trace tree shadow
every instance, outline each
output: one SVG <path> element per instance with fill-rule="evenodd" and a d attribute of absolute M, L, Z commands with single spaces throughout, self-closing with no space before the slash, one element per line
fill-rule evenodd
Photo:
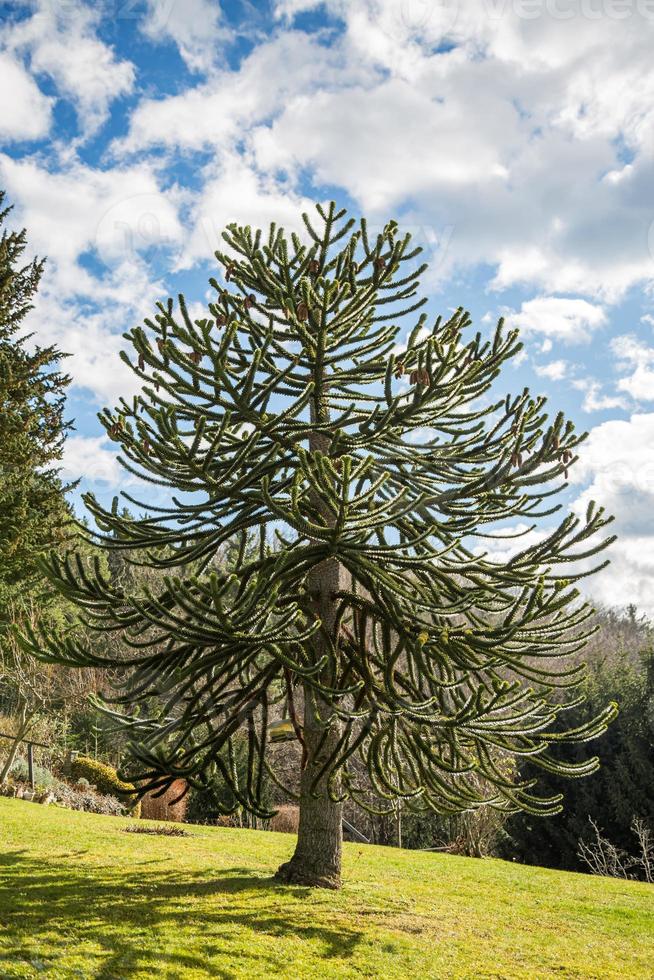
<path fill-rule="evenodd" d="M 309 890 L 279 885 L 274 880 L 242 867 L 208 872 L 156 870 L 140 871 L 141 864 L 116 868 L 101 866 L 81 867 L 35 859 L 25 849 L 0 855 L 0 936 L 6 947 L 0 950 L 0 977 L 4 975 L 2 964 L 34 963 L 35 949 L 43 961 L 35 965 L 46 973 L 65 967 L 68 952 L 83 938 L 93 943 L 93 965 L 79 976 L 121 979 L 141 970 L 149 975 L 175 977 L 190 969 L 225 978 L 243 976 L 243 967 L 254 974 L 280 975 L 279 951 L 264 940 L 288 937 L 318 945 L 323 958 L 345 959 L 352 956 L 365 933 L 349 926 L 311 922 L 311 909 L 302 902 Z M 153 931 L 164 945 L 152 949 Z M 193 939 L 191 951 L 183 949 L 185 939 Z M 231 968 L 238 962 L 238 974 Z"/>

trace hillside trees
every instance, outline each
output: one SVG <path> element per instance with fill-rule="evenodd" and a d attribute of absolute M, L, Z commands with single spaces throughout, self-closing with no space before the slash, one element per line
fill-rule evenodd
<path fill-rule="evenodd" d="M 583 672 L 568 659 L 583 643 L 590 612 L 574 584 L 582 566 L 607 544 L 603 509 L 591 504 L 584 519 L 569 514 L 553 523 L 554 500 L 582 439 L 559 413 L 549 422 L 544 400 L 524 391 L 514 397 L 488 397 L 503 366 L 521 349 L 517 334 L 500 324 L 488 340 L 469 331 L 469 317 L 460 309 L 446 321 L 420 313 L 418 252 L 392 221 L 375 237 L 332 204 L 305 218 L 304 240 L 273 225 L 267 234 L 233 224 L 224 233 L 226 250 L 215 253 L 223 274 L 205 316 L 192 320 L 183 297 L 160 304 L 155 317 L 125 334 L 132 351 L 124 356 L 144 386 L 140 396 L 100 415 L 128 470 L 169 491 L 169 503 L 156 507 L 132 500 L 146 513 L 132 519 L 86 495 L 86 504 L 98 528 L 89 538 L 167 573 L 159 588 L 114 587 L 100 571 L 76 555 L 48 559 L 48 576 L 96 630 L 120 633 L 132 650 L 124 688 L 108 705 L 115 723 L 128 733 L 144 787 L 166 787 L 179 778 L 201 787 L 219 773 L 230 789 L 231 806 L 268 816 L 263 794 L 273 720 L 286 715 L 286 729 L 301 744 L 300 823 L 295 854 L 277 872 L 282 881 L 338 888 L 341 870 L 342 808 L 346 799 L 392 813 L 397 801 L 446 813 L 491 807 L 551 814 L 559 805 L 559 795 L 538 795 L 534 779 L 516 776 L 513 760 L 529 756 L 539 770 L 577 777 L 595 770 L 593 756 L 569 762 L 564 747 L 599 736 L 615 712 L 610 704 L 576 728 L 565 723 Z M 39 657 L 73 666 L 113 665 L 69 631 L 24 640 Z M 518 520 L 530 526 L 545 517 L 547 531 L 505 563 L 493 559 L 487 544 Z M 234 746 L 243 734 L 247 740 L 246 781 L 235 779 Z M 223 570 L 215 558 L 231 546 L 232 566 Z M 408 318 L 412 329 L 401 346 L 399 331 Z"/>

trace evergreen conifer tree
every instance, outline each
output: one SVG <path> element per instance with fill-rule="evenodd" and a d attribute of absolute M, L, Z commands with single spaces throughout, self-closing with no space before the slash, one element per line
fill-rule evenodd
<path fill-rule="evenodd" d="M 39 285 L 44 265 L 43 260 L 21 265 L 27 243 L 25 230 L 17 232 L 3 229 L 0 244 L 0 706 L 15 719 L 16 736 L 0 769 L 0 783 L 5 779 L 20 744 L 43 706 L 45 693 L 52 691 L 52 672 L 25 655 L 16 642 L 14 629 L 37 621 L 48 605 L 43 599 L 44 583 L 38 560 L 47 550 L 61 543 L 70 516 L 56 466 L 61 457 L 66 427 L 63 418 L 65 391 L 70 379 L 59 370 L 60 354 L 54 346 L 30 348 L 29 337 L 19 333 Z M 11 209 L 4 207 L 4 194 L 0 190 L 0 227 L 4 224 Z"/>
<path fill-rule="evenodd" d="M 131 518 L 86 496 L 99 545 L 131 554 L 166 573 L 160 587 L 138 592 L 112 587 L 99 570 L 73 555 L 48 559 L 48 575 L 97 630 L 120 630 L 133 650 L 122 691 L 111 697 L 113 717 L 131 733 L 131 751 L 146 785 L 164 787 L 180 776 L 199 786 L 220 772 L 238 805 L 265 818 L 261 787 L 272 772 L 266 750 L 283 714 L 302 747 L 299 833 L 294 856 L 277 871 L 281 881 L 339 887 L 343 800 L 369 802 L 372 789 L 382 810 L 402 801 L 450 813 L 486 805 L 545 814 L 557 810 L 559 798 L 538 798 L 533 782 L 518 779 L 511 761 L 529 755 L 538 767 L 575 777 L 594 771 L 596 758 L 569 764 L 559 750 L 565 743 L 591 740 L 606 728 L 615 706 L 572 731 L 559 724 L 582 674 L 565 659 L 582 645 L 589 609 L 577 596 L 575 562 L 601 551 L 607 517 L 592 503 L 583 520 L 571 514 L 505 562 L 483 548 L 509 522 L 534 522 L 558 511 L 553 500 L 582 440 L 560 414 L 548 423 L 543 399 L 523 393 L 491 402 L 487 395 L 501 368 L 521 348 L 517 335 L 499 323 L 491 339 L 466 334 L 470 318 L 462 311 L 428 325 L 418 290 L 417 250 L 392 221 L 375 237 L 331 204 L 304 218 L 304 239 L 272 225 L 268 234 L 232 224 L 223 235 L 228 250 L 215 253 L 223 273 L 205 317 L 192 319 L 183 297 L 160 304 L 156 316 L 125 335 L 134 352 L 124 356 L 143 383 L 141 395 L 100 416 L 127 470 L 170 492 L 170 503 L 155 508 L 125 495 L 145 515 Z M 37 655 L 75 666 L 112 665 L 70 634 L 26 639 Z M 248 736 L 248 779 L 237 781 L 233 750 L 236 733 Z M 408 317 L 413 325 L 406 347 L 398 349 L 398 331 Z M 216 559 L 231 546 L 233 566 L 224 570 Z"/>
<path fill-rule="evenodd" d="M 39 285 L 45 262 L 36 260 L 21 266 L 21 260 L 26 247 L 26 232 L 4 231 L 0 243 L 0 623 L 9 603 L 20 602 L 42 575 L 37 566 L 38 557 L 62 539 L 68 511 L 56 464 L 61 458 L 66 427 L 63 417 L 66 388 L 70 379 L 59 370 L 60 353 L 54 346 L 29 348 L 29 337 L 18 335 Z M 11 209 L 3 208 L 4 194 L 0 191 L 0 225 L 4 224 Z"/>

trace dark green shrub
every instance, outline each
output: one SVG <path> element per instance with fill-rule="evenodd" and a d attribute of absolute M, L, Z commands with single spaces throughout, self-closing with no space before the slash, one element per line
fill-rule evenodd
<path fill-rule="evenodd" d="M 623 850 L 633 851 L 632 821 L 641 818 L 647 826 L 654 827 L 654 651 L 650 649 L 639 658 L 627 652 L 591 664 L 587 687 L 588 701 L 569 712 L 569 722 L 582 725 L 607 698 L 619 704 L 619 714 L 616 720 L 598 740 L 594 748 L 601 760 L 600 770 L 588 778 L 568 781 L 549 774 L 539 773 L 541 789 L 553 794 L 564 793 L 563 811 L 556 816 L 539 819 L 524 813 L 511 817 L 506 826 L 509 838 L 502 848 L 503 856 L 534 864 L 561 869 L 582 871 L 589 870 L 577 855 L 579 839 L 588 839 L 592 834 L 589 816 L 595 821 L 604 837 Z M 521 770 L 525 777 L 535 775 L 535 768 L 527 762 Z M 583 758 L 582 746 L 572 749 L 572 755 Z"/>

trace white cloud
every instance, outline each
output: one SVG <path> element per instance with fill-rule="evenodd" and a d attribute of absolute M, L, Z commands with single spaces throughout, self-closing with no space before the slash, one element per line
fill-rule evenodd
<path fill-rule="evenodd" d="M 221 9 L 218 0 L 147 0 L 147 11 L 140 25 L 143 32 L 149 39 L 155 41 L 172 41 L 178 46 L 181 56 L 191 70 L 205 72 L 212 68 L 221 54 L 222 42 L 231 37 L 231 33 L 222 25 Z"/>
<path fill-rule="evenodd" d="M 582 299 L 559 297 L 547 297 L 541 296 L 523 303 L 519 312 L 508 311 L 507 324 L 513 327 L 519 327 L 523 333 L 541 333 L 552 339 L 567 343 L 584 342 L 589 340 L 592 333 L 606 324 L 608 318 L 603 308 Z"/>
<path fill-rule="evenodd" d="M 648 346 L 640 341 L 633 335 L 623 335 L 614 338 L 611 342 L 611 350 L 618 359 L 618 367 L 622 369 L 629 368 L 634 369 L 628 377 L 621 378 L 617 384 L 618 389 L 627 393 L 636 400 L 649 401 L 654 400 L 654 348 Z"/>
<path fill-rule="evenodd" d="M 654 327 L 654 317 L 650 314 L 645 314 L 640 318 L 642 323 L 644 323 Z"/>
<path fill-rule="evenodd" d="M 51 172 L 35 161 L 27 159 L 18 161 L 0 153 L 0 178 L 9 195 L 16 201 L 19 218 L 29 228 L 30 244 L 38 253 L 47 255 L 58 286 L 64 296 L 84 294 L 100 299 L 110 297 L 126 299 L 125 293 L 136 285 L 132 273 L 123 278 L 94 277 L 78 263 L 83 253 L 94 253 L 108 266 L 115 269 L 122 264 L 124 273 L 138 268 L 140 252 L 153 245 L 169 246 L 182 242 L 183 230 L 177 214 L 183 196 L 175 190 L 162 191 L 151 165 L 147 163 L 101 171 L 75 162 L 58 172 Z"/>
<path fill-rule="evenodd" d="M 582 410 L 586 412 L 590 412 L 614 409 L 615 408 L 626 408 L 626 401 L 622 396 L 606 395 L 602 393 L 602 384 L 596 380 L 589 378 L 577 379 L 573 381 L 573 386 L 577 389 L 584 392 L 584 399 L 582 405 Z"/>
<path fill-rule="evenodd" d="M 141 283 L 145 298 L 140 302 L 138 288 L 131 289 L 130 303 L 108 302 L 99 309 L 90 308 L 88 303 L 62 300 L 57 292 L 50 289 L 46 270 L 45 281 L 35 300 L 35 305 L 25 322 L 26 331 L 35 331 L 39 344 L 55 344 L 62 352 L 72 355 L 63 362 L 63 367 L 71 376 L 74 387 L 90 394 L 99 406 L 114 407 L 121 396 L 128 399 L 139 390 L 138 379 L 119 357 L 120 350 L 129 348 L 122 336 L 141 316 L 152 313 L 152 298 L 146 282 Z"/>
<path fill-rule="evenodd" d="M 98 13 L 80 2 L 54 3 L 50 0 L 35 0 L 33 16 L 14 24 L 6 33 L 5 43 L 15 51 L 29 56 L 32 74 L 47 74 L 54 81 L 61 96 L 74 102 L 85 136 L 93 133 L 105 122 L 112 101 L 131 92 L 135 77 L 134 67 L 129 61 L 116 59 L 113 50 L 96 36 Z"/>
<path fill-rule="evenodd" d="M 634 414 L 629 420 L 610 420 L 594 428 L 580 450 L 580 461 L 570 469 L 570 482 L 577 484 L 589 483 L 575 502 L 574 511 L 583 517 L 590 499 L 597 501 L 616 519 L 610 530 L 619 536 L 607 555 L 611 560 L 611 569 L 588 581 L 586 587 L 596 598 L 611 605 L 624 605 L 633 602 L 650 615 L 654 615 L 654 529 L 651 522 L 654 509 L 654 413 Z"/>
<path fill-rule="evenodd" d="M 544 365 L 535 365 L 534 368 L 536 374 L 554 381 L 563 379 L 567 375 L 569 364 L 564 360 L 556 360 Z"/>
<path fill-rule="evenodd" d="M 193 211 L 195 218 L 179 267 L 187 268 L 195 263 L 211 259 L 215 250 L 227 248 L 220 235 L 228 223 L 235 221 L 240 225 L 266 229 L 273 220 L 288 232 L 295 231 L 303 236 L 305 230 L 300 217 L 302 212 L 312 210 L 313 203 L 272 178 L 260 175 L 241 158 L 234 155 L 224 159 L 214 167 L 200 198 L 196 201 Z"/>
<path fill-rule="evenodd" d="M 635 17 L 620 24 L 620 44 L 615 43 L 615 22 L 575 16 L 574 23 L 548 15 L 546 3 L 533 20 L 517 16 L 513 6 L 480 2 L 400 3 L 394 0 L 329 0 L 325 5 L 345 27 L 325 42 L 325 32 L 306 33 L 288 28 L 295 14 L 318 7 L 312 0 L 281 0 L 273 8 L 283 29 L 257 44 L 236 70 L 214 70 L 205 84 L 162 99 L 145 98 L 132 115 L 128 134 L 115 147 L 128 153 L 156 146 L 186 150 L 212 148 L 218 158 L 245 148 L 248 161 L 269 178 L 283 172 L 292 187 L 305 189 L 308 176 L 319 190 L 324 183 L 343 188 L 374 222 L 388 216 L 391 209 L 403 208 L 404 222 L 431 232 L 439 242 L 434 282 L 451 278 L 453 272 L 481 264 L 490 267 L 491 285 L 499 291 L 521 283 L 549 294 L 573 293 L 615 303 L 631 286 L 654 281 L 654 230 L 649 249 L 643 219 L 654 172 L 654 73 L 650 71 L 651 24 Z M 446 36 L 456 45 L 451 50 L 439 46 Z M 623 144 L 633 158 L 627 163 L 620 157 Z"/>
<path fill-rule="evenodd" d="M 212 145 L 222 153 L 244 139 L 250 127 L 278 111 L 292 95 L 318 87 L 322 78 L 336 78 L 338 58 L 334 51 L 318 44 L 302 32 L 288 32 L 258 46 L 246 57 L 237 71 L 224 70 L 214 73 L 206 83 L 162 99 L 144 99 L 132 113 L 128 135 L 116 144 L 118 152 L 131 152 L 157 145 L 195 150 Z"/>
<path fill-rule="evenodd" d="M 15 59 L 6 53 L 0 51 L 0 140 L 6 141 L 38 139 L 47 135 L 51 124 L 51 107 L 53 100 L 42 93 L 33 79 Z"/>
<path fill-rule="evenodd" d="M 64 480 L 74 481 L 82 477 L 88 481 L 105 483 L 113 486 L 134 483 L 136 478 L 121 466 L 111 442 L 105 436 L 93 437 L 73 435 L 66 439 L 61 469 Z"/>
<path fill-rule="evenodd" d="M 323 4 L 323 0 L 277 0 L 274 5 L 274 13 L 276 18 L 292 20 L 295 15 L 299 13 L 318 8 Z"/>
<path fill-rule="evenodd" d="M 530 17 L 518 17 L 515 4 L 480 2 L 400 3 L 395 0 L 330 0 L 324 5 L 346 25 L 340 44 L 345 64 L 338 81 L 350 88 L 336 93 L 331 76 L 314 93 L 300 92 L 271 123 L 266 122 L 251 135 L 259 166 L 314 173 L 317 179 L 344 187 L 365 211 L 383 212 L 410 200 L 415 221 L 453 228 L 442 277 L 456 268 L 485 262 L 497 270 L 492 282 L 498 290 L 524 283 L 551 293 L 570 292 L 616 301 L 630 286 L 654 280 L 654 260 L 643 233 L 643 209 L 648 207 L 654 137 L 654 74 L 649 67 L 654 20 L 634 15 L 618 24 L 609 16 L 556 18 L 548 2 L 530 4 Z M 311 0 L 280 0 L 275 9 L 281 20 L 317 6 Z M 635 158 L 625 165 L 618 148 L 624 143 Z M 452 50 L 438 47 L 446 36 L 456 45 Z M 354 64 L 362 78 L 357 83 L 352 76 Z"/>

